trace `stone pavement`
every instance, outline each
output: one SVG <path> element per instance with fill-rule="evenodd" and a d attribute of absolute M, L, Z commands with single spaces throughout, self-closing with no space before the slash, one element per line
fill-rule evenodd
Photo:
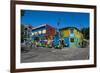
<path fill-rule="evenodd" d="M 21 63 L 36 62 L 41 62 L 56 61 L 61 61 L 76 60 L 84 60 L 89 59 L 89 48 L 65 48 L 61 49 L 47 48 L 32 48 L 29 52 L 23 53 L 21 53 Z"/>

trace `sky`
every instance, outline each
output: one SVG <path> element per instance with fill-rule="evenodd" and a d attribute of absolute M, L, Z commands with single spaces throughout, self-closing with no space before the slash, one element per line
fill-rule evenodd
<path fill-rule="evenodd" d="M 80 12 L 82 13 L 76 12 L 60 12 L 56 11 L 58 12 L 54 11 L 43 11 L 29 10 L 24 10 L 25 12 L 24 11 L 24 16 L 21 16 L 21 24 L 28 25 L 33 25 L 31 26 L 36 27 L 43 24 L 48 24 L 54 27 L 54 28 L 58 28 L 71 27 L 75 27 L 79 29 L 83 28 L 84 27 L 89 27 L 90 21 L 89 16 L 90 18 L 90 14 L 88 13 L 84 13 Z"/>

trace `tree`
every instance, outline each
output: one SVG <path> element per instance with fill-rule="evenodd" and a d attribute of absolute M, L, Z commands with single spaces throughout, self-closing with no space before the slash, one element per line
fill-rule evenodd
<path fill-rule="evenodd" d="M 24 10 L 21 10 L 21 16 L 24 16 L 25 12 Z"/>
<path fill-rule="evenodd" d="M 23 42 L 25 38 L 25 33 L 24 35 L 25 29 L 25 27 L 22 23 L 21 26 L 21 42 Z"/>
<path fill-rule="evenodd" d="M 85 39 L 89 40 L 89 27 L 85 28 L 82 28 L 81 31 Z"/>

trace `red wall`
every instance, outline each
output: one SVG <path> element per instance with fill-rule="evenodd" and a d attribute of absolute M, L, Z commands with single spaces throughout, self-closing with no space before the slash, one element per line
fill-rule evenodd
<path fill-rule="evenodd" d="M 47 26 L 47 30 L 46 34 L 47 32 L 47 37 L 54 36 L 55 34 L 55 28 L 48 25 Z"/>

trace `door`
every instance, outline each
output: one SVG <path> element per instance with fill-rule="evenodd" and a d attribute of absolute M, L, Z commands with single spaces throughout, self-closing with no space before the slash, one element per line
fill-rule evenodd
<path fill-rule="evenodd" d="M 70 39 L 70 48 L 75 48 L 76 47 L 75 42 L 75 38 L 73 37 L 71 38 Z"/>

